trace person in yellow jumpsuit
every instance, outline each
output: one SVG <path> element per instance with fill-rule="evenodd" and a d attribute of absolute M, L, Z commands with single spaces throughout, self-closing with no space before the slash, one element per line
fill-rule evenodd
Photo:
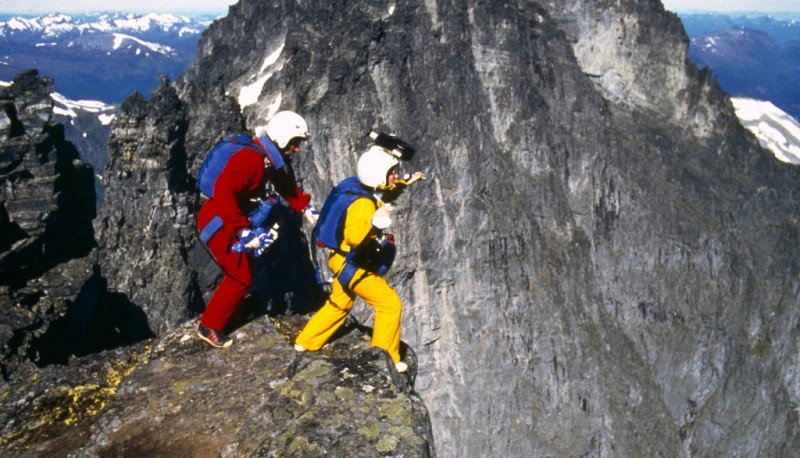
<path fill-rule="evenodd" d="M 398 372 L 405 372 L 407 368 L 400 355 L 400 328 L 402 305 L 400 297 L 381 275 L 358 268 L 346 288 L 338 281 L 333 282 L 331 294 L 325 304 L 309 321 L 296 339 L 295 348 L 298 352 L 319 350 L 345 321 L 354 304 L 356 296 L 360 297 L 375 310 L 372 346 L 385 349 L 394 361 Z M 358 197 L 347 207 L 340 252 L 332 251 L 328 261 L 329 268 L 337 277 L 345 266 L 345 255 L 356 248 L 374 229 L 385 230 L 391 225 L 391 204 L 385 204 L 378 198 Z M 381 147 L 374 146 L 360 157 L 358 165 L 358 179 L 365 188 L 376 191 L 394 185 L 398 178 L 394 170 L 400 162 Z"/>

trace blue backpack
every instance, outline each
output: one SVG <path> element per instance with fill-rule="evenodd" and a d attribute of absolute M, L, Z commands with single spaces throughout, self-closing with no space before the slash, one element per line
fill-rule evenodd
<path fill-rule="evenodd" d="M 343 240 L 343 232 L 347 209 L 356 199 L 364 197 L 374 201 L 374 197 L 370 193 L 360 186 L 360 182 L 357 177 L 349 177 L 337 184 L 326 199 L 320 212 L 319 218 L 313 231 L 313 235 L 317 246 L 328 248 L 341 253 L 340 245 Z"/>
<path fill-rule="evenodd" d="M 381 235 L 371 231 L 359 245 L 349 253 L 344 253 L 340 247 L 344 236 L 343 232 L 348 208 L 356 199 L 364 197 L 374 201 L 373 195 L 362 187 L 357 177 L 349 177 L 339 183 L 326 199 L 320 212 L 319 218 L 313 232 L 313 241 L 317 246 L 331 249 L 345 257 L 345 264 L 338 276 L 338 280 L 345 289 L 350 289 L 350 284 L 358 268 L 383 276 L 388 272 L 394 260 L 395 254 L 394 238 L 390 235 L 382 235 L 376 238 L 372 235 Z M 314 264 L 318 266 L 315 250 L 311 250 Z M 319 272 L 317 268 L 317 281 L 323 284 Z"/>
<path fill-rule="evenodd" d="M 264 149 L 258 144 L 253 142 L 253 139 L 247 135 L 238 135 L 229 137 L 215 145 L 206 157 L 198 174 L 197 186 L 201 193 L 210 198 L 213 198 L 214 185 L 219 175 L 221 174 L 230 158 L 234 153 L 243 148 L 249 148 L 268 158 L 274 168 L 279 169 L 285 166 L 282 156 L 276 146 L 270 141 L 263 141 Z"/>

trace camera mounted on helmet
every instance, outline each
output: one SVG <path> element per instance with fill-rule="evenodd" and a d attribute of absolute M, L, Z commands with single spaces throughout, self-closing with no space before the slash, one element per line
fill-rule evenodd
<path fill-rule="evenodd" d="M 393 134 L 389 134 L 382 132 L 377 133 L 373 131 L 369 135 L 376 145 L 385 149 L 388 153 L 397 158 L 404 161 L 410 160 L 414 157 L 415 151 L 414 147 L 407 142 L 401 139 Z"/>
<path fill-rule="evenodd" d="M 415 150 L 410 144 L 392 134 L 370 132 L 370 138 L 375 142 L 359 158 L 357 169 L 357 175 L 362 185 L 373 189 L 382 195 L 381 199 L 384 203 L 394 201 L 410 185 L 419 180 L 426 180 L 425 173 L 419 172 L 404 176 L 399 169 L 402 160 L 409 160 L 414 156 Z"/>

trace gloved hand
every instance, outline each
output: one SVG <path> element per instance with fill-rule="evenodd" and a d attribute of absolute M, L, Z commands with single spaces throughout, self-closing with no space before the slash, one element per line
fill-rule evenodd
<path fill-rule="evenodd" d="M 316 224 L 319 218 L 320 213 L 316 208 L 309 204 L 304 212 L 304 216 L 308 222 L 312 225 Z"/>
<path fill-rule="evenodd" d="M 239 241 L 232 246 L 232 251 L 238 253 L 245 251 L 254 254 L 255 257 L 259 257 L 276 241 L 278 234 L 278 223 L 268 230 L 262 227 L 258 227 L 254 229 L 242 229 L 239 234 Z"/>
<path fill-rule="evenodd" d="M 426 175 L 422 172 L 417 171 L 412 175 L 407 174 L 401 179 L 395 181 L 393 185 L 385 187 L 381 189 L 382 193 L 381 199 L 387 203 L 395 202 L 402 194 L 404 190 L 417 181 L 426 179 Z"/>
<path fill-rule="evenodd" d="M 255 257 L 259 257 L 267 251 L 271 245 L 275 242 L 278 237 L 278 233 L 277 230 L 278 226 L 277 222 L 273 227 L 261 234 L 259 234 L 258 239 L 260 246 L 254 249 L 253 253 Z"/>
<path fill-rule="evenodd" d="M 271 197 L 269 197 L 265 200 L 258 199 L 258 207 L 249 214 L 248 218 L 254 227 L 262 226 L 268 217 L 275 203 Z"/>
<path fill-rule="evenodd" d="M 384 230 L 390 227 L 392 223 L 391 214 L 394 208 L 389 204 L 384 204 L 376 210 L 372 218 L 372 224 L 376 229 Z"/>
<path fill-rule="evenodd" d="M 288 201 L 293 210 L 299 213 L 302 213 L 309 206 L 311 198 L 311 194 L 303 193 L 298 188 L 295 193 L 295 195 L 287 198 Z"/>
<path fill-rule="evenodd" d="M 243 251 L 252 249 L 252 244 L 260 245 L 258 239 L 259 233 L 267 231 L 264 228 L 260 227 L 253 229 L 248 229 L 246 228 L 239 231 L 239 241 L 233 244 L 232 248 L 234 253 L 240 253 Z"/>

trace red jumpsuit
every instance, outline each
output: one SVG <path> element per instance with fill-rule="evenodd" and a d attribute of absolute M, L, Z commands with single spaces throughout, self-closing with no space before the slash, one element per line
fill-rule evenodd
<path fill-rule="evenodd" d="M 245 252 L 234 253 L 230 247 L 238 240 L 237 235 L 241 229 L 249 227 L 250 223 L 246 215 L 253 206 L 250 199 L 261 196 L 267 181 L 271 180 L 279 194 L 289 201 L 292 208 L 301 213 L 307 206 L 310 200 L 310 194 L 303 194 L 285 168 L 265 172 L 265 158 L 255 150 L 248 148 L 242 148 L 231 156 L 223 170 L 219 175 L 214 185 L 214 197 L 205 202 L 198 213 L 197 224 L 199 232 L 216 216 L 220 217 L 224 224 L 209 240 L 207 245 L 216 262 L 221 268 L 224 276 L 200 318 L 201 323 L 207 328 L 222 332 L 248 292 L 251 285 L 254 262 L 253 256 Z"/>

